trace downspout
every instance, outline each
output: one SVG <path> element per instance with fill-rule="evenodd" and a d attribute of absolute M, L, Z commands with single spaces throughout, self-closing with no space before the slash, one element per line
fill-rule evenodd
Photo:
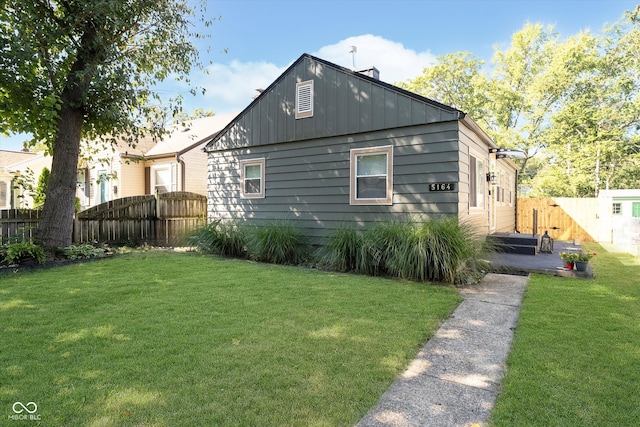
<path fill-rule="evenodd" d="M 180 187 L 181 187 L 180 191 L 185 191 L 185 182 L 186 172 L 185 170 L 186 166 L 184 162 L 180 157 L 180 153 L 176 153 L 176 162 L 179 164 L 180 168 L 180 179 L 181 184 Z"/>

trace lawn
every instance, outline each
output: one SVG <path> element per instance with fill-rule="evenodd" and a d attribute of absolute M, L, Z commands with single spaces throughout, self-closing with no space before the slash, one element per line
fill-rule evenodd
<path fill-rule="evenodd" d="M 0 418 L 12 420 L 14 402 L 35 402 L 38 411 L 31 415 L 43 425 L 128 426 L 214 425 L 219 426 L 349 426 L 365 415 L 460 300 L 453 288 L 255 263 L 193 254 L 149 252 L 115 256 L 111 259 L 29 272 L 0 274 Z"/>
<path fill-rule="evenodd" d="M 492 415 L 492 426 L 640 426 L 640 262 L 629 255 L 607 253 L 596 245 L 588 247 L 599 254 L 590 261 L 597 276 L 595 280 L 572 279 L 533 275 L 528 284 L 512 348 L 507 361 L 508 368 L 503 387 Z"/>

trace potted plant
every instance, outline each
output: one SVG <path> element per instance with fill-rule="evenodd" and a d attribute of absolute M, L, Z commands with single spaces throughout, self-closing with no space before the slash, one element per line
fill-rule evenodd
<path fill-rule="evenodd" d="M 579 253 L 575 254 L 576 256 L 575 262 L 576 270 L 579 271 L 585 271 L 587 267 L 589 261 L 592 257 L 596 255 L 595 253 L 584 252 L 580 251 Z"/>
<path fill-rule="evenodd" d="M 560 254 L 560 258 L 565 262 L 566 266 L 567 269 L 572 270 L 573 270 L 575 261 L 577 260 L 577 253 L 567 252 L 561 252 Z"/>

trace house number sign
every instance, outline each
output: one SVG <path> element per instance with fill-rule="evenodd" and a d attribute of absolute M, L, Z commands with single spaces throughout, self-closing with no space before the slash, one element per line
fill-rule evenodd
<path fill-rule="evenodd" d="M 433 183 L 429 184 L 429 191 L 455 191 L 455 184 L 454 182 L 450 182 L 448 183 Z"/>

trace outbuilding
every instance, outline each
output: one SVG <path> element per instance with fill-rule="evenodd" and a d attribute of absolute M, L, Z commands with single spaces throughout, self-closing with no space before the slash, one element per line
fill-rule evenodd
<path fill-rule="evenodd" d="M 516 226 L 516 167 L 484 131 L 462 111 L 381 81 L 376 67 L 361 71 L 354 71 L 304 53 L 244 110 L 205 145 L 208 156 L 208 219 L 265 220 L 284 219 L 293 221 L 318 245 L 333 230 L 343 224 L 356 224 L 363 227 L 376 222 L 414 218 L 423 219 L 451 215 L 472 223 L 483 233 L 512 232 Z"/>

